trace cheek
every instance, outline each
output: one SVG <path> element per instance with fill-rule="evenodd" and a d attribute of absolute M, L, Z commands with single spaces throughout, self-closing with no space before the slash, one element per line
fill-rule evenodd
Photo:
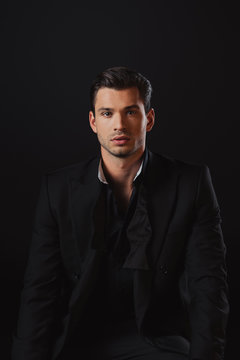
<path fill-rule="evenodd" d="M 100 125 L 98 123 L 97 129 L 97 133 L 101 135 L 102 137 L 106 137 L 109 132 L 108 128 L 105 123 L 105 125 L 100 124 L 102 125 Z"/>
<path fill-rule="evenodd" d="M 142 121 L 139 125 L 138 128 L 138 132 L 139 134 L 142 133 L 144 134 L 146 131 L 146 122 Z"/>
<path fill-rule="evenodd" d="M 96 129 L 98 132 L 102 132 L 102 130 L 103 126 L 102 126 L 101 122 L 97 121 L 96 124 Z"/>

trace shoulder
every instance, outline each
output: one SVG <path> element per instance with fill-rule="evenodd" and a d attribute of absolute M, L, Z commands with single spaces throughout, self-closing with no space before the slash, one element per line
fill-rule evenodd
<path fill-rule="evenodd" d="M 216 198 L 214 190 L 210 172 L 208 166 L 204 163 L 195 162 L 191 162 L 170 157 L 154 153 L 151 153 L 149 159 L 149 170 L 150 176 L 157 185 L 161 184 L 162 178 L 167 183 L 175 179 L 175 183 L 178 189 L 178 193 L 185 201 L 186 198 L 191 199 L 192 203 L 197 199 L 209 199 L 217 204 Z"/>
<path fill-rule="evenodd" d="M 150 167 L 154 168 L 155 171 L 166 171 L 176 173 L 176 172 L 183 176 L 200 176 L 202 172 L 203 173 L 209 171 L 208 166 L 204 163 L 196 162 L 192 162 L 181 159 L 171 157 L 164 154 L 159 154 L 152 152 L 149 151 L 149 163 Z"/>
<path fill-rule="evenodd" d="M 175 178 L 176 185 L 181 193 L 187 194 L 192 193 L 198 193 L 200 188 L 213 188 L 210 172 L 208 167 L 205 163 L 193 162 L 188 161 L 167 156 L 166 155 L 149 152 L 149 159 L 148 176 L 151 180 L 157 187 L 165 178 L 165 182 L 168 182 Z"/>
<path fill-rule="evenodd" d="M 98 167 L 99 161 L 100 158 L 98 156 L 94 156 L 85 160 L 66 165 L 62 167 L 47 169 L 44 174 L 47 177 L 53 179 L 67 178 L 80 179 L 88 173 L 90 169 Z"/>

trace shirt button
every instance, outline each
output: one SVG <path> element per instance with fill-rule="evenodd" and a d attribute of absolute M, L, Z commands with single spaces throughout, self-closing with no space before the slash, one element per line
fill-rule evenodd
<path fill-rule="evenodd" d="M 79 280 L 80 276 L 79 274 L 75 272 L 73 275 L 74 280 Z"/>
<path fill-rule="evenodd" d="M 165 275 L 167 275 L 168 271 L 167 267 L 165 266 L 167 265 L 161 265 L 160 268 L 161 272 Z"/>

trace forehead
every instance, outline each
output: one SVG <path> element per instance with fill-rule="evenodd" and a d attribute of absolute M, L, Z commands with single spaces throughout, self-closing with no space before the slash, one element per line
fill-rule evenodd
<path fill-rule="evenodd" d="M 136 104 L 140 106 L 143 105 L 143 100 L 141 99 L 139 91 L 137 87 L 133 87 L 125 89 L 120 90 L 104 87 L 105 88 L 100 88 L 96 95 L 95 107 L 96 109 L 100 107 L 112 108 L 119 107 L 119 108 L 124 107 L 130 106 Z"/>

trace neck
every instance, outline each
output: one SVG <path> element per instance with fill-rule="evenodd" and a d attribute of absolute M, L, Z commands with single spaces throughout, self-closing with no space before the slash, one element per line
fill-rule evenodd
<path fill-rule="evenodd" d="M 105 175 L 108 181 L 112 186 L 117 187 L 131 187 L 134 178 L 140 166 L 142 160 L 143 152 L 144 154 L 144 149 L 127 157 L 122 158 L 114 156 L 108 153 L 105 149 L 101 149 L 102 158 L 103 162 L 103 167 Z"/>

